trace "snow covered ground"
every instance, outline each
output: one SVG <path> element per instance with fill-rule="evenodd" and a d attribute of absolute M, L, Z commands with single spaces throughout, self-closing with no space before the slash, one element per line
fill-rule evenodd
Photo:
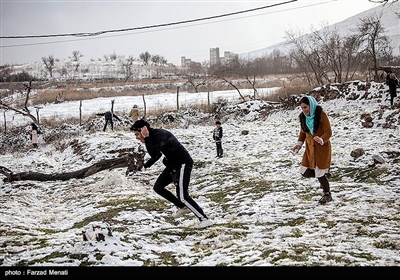
<path fill-rule="evenodd" d="M 400 263 L 400 160 L 399 106 L 390 110 L 387 94 L 378 84 L 373 85 L 366 96 L 363 90 L 356 100 L 347 100 L 348 93 L 358 93 L 356 87 L 351 87 L 344 97 L 327 101 L 321 100 L 320 104 L 329 115 L 333 131 L 332 142 L 333 149 L 331 186 L 333 201 L 324 206 L 317 204 L 322 193 L 317 180 L 301 178 L 299 172 L 302 150 L 294 156 L 289 152 L 298 139 L 300 107 L 290 110 L 276 110 L 267 117 L 259 118 L 259 102 L 255 101 L 234 105 L 239 110 L 244 107 L 250 108 L 248 115 L 233 117 L 222 123 L 224 131 L 224 158 L 216 158 L 215 144 L 212 140 L 213 120 L 198 125 L 194 120 L 170 129 L 190 151 L 195 161 L 189 192 L 215 224 L 211 227 L 200 230 L 196 228 L 198 220 L 192 213 L 175 220 L 170 216 L 176 209 L 152 190 L 152 186 L 163 167 L 160 161 L 151 168 L 126 177 L 123 168 L 97 173 L 87 178 L 53 182 L 19 181 L 11 183 L 0 182 L 0 209 L 1 215 L 0 234 L 0 263 L 2 267 L 19 266 L 41 267 L 116 266 L 128 267 L 151 266 L 249 266 L 253 267 L 276 266 L 306 266 L 397 267 Z M 61 139 L 64 150 L 55 149 L 53 144 L 40 143 L 39 149 L 0 155 L 1 164 L 14 172 L 33 171 L 48 173 L 61 173 L 80 169 L 103 159 L 117 156 L 112 151 L 141 145 L 129 130 L 121 130 L 81 134 L 73 146 L 72 139 Z M 104 241 L 83 240 L 82 232 L 92 225 L 110 225 L 112 236 L 106 236 Z M 363 127 L 361 115 L 371 113 L 375 125 L 370 128 Z M 366 153 L 358 158 L 351 157 L 350 152 L 361 147 Z M 372 158 L 377 155 L 384 159 L 384 164 L 377 164 Z M 382 128 L 386 122 L 394 123 L 394 128 Z M 94 110 L 102 106 L 94 101 L 90 106 Z M 57 105 L 59 114 L 64 111 L 62 103 Z M 243 129 L 250 132 L 246 135 L 242 134 Z"/>

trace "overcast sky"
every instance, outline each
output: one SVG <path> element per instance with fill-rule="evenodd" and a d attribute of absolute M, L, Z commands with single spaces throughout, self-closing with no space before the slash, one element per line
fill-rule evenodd
<path fill-rule="evenodd" d="M 91 0 L 77 1 L 46 0 L 38 1 L 0 0 L 1 20 L 0 33 L 0 65 L 40 62 L 42 57 L 53 55 L 55 59 L 65 60 L 71 57 L 73 51 L 78 51 L 83 55 L 82 60 L 103 59 L 104 55 L 131 56 L 138 58 L 140 54 L 146 51 L 153 55 L 161 55 L 169 62 L 179 66 L 181 57 L 184 56 L 198 62 L 208 61 L 210 48 L 219 47 L 221 56 L 226 51 L 242 54 L 267 47 L 285 40 L 285 31 L 301 30 L 308 34 L 312 27 L 319 29 L 325 24 L 334 24 L 379 5 L 365 0 L 333 0 L 239 1 L 98 1 Z M 89 36 L 68 36 L 77 33 L 93 33 L 107 31 L 99 35 Z M 3 38 L 14 36 L 48 36 L 41 38 L 19 38 L 15 39 Z M 149 26 L 162 25 L 161 27 L 134 29 Z M 50 38 L 49 35 L 64 35 Z M 212 19 L 200 20 L 204 18 Z"/>

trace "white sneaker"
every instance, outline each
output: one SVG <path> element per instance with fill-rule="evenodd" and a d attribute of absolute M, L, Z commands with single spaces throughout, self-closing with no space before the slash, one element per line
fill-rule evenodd
<path fill-rule="evenodd" d="M 205 228 L 210 226 L 214 224 L 213 223 L 210 219 L 207 219 L 202 221 L 198 224 L 198 228 Z"/>
<path fill-rule="evenodd" d="M 178 218 L 182 216 L 191 212 L 186 206 L 184 207 L 179 209 L 174 213 L 172 215 L 173 218 Z"/>

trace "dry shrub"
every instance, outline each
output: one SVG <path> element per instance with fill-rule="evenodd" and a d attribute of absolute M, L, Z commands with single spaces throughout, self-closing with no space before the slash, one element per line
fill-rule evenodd
<path fill-rule="evenodd" d="M 161 115 L 168 112 L 176 112 L 176 106 L 175 108 L 167 106 L 160 108 L 154 109 L 147 110 L 147 115 L 154 115 L 156 116 Z"/>
<path fill-rule="evenodd" d="M 48 90 L 40 91 L 35 95 L 31 96 L 30 99 L 33 105 L 49 103 L 55 102 L 55 103 L 64 101 L 85 100 L 92 99 L 100 97 L 108 97 L 104 93 L 88 90 L 78 90 L 70 88 L 65 89 Z M 114 94 L 109 96 L 115 96 L 115 92 Z"/>
<path fill-rule="evenodd" d="M 311 90 L 313 89 L 305 82 L 299 79 L 295 79 L 295 80 L 289 82 L 279 89 L 273 94 L 269 95 L 265 98 L 265 100 L 270 101 L 274 101 L 285 100 L 291 97 L 292 96 L 297 96 L 305 94 Z"/>
<path fill-rule="evenodd" d="M 77 117 L 71 117 L 60 119 L 58 117 L 54 117 L 46 118 L 44 117 L 40 119 L 40 121 L 41 125 L 46 127 L 53 128 L 59 127 L 64 124 L 80 124 L 80 122 L 79 118 Z M 86 117 L 85 119 L 81 121 L 83 123 L 87 122 Z"/>

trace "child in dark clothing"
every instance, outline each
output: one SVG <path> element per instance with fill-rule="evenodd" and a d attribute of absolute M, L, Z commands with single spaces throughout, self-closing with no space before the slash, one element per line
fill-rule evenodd
<path fill-rule="evenodd" d="M 213 131 L 213 139 L 215 140 L 217 152 L 217 157 L 222 157 L 223 155 L 222 142 L 223 130 L 221 126 L 221 122 L 220 121 L 216 121 L 216 126 Z"/>

